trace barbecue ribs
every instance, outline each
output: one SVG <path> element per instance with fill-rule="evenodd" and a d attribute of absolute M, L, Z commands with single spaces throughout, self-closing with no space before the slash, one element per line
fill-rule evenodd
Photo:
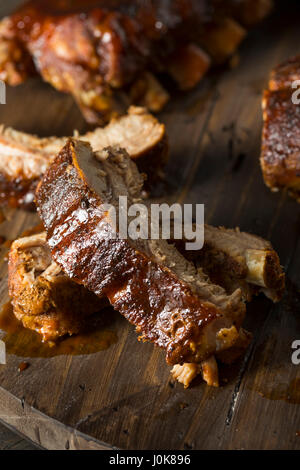
<path fill-rule="evenodd" d="M 16 317 L 23 323 L 24 327 L 34 330 L 41 334 L 44 341 L 54 341 L 61 336 L 79 333 L 85 325 L 86 319 L 93 314 L 99 312 L 107 303 L 81 286 L 75 283 L 65 276 L 60 267 L 52 261 L 49 248 L 46 243 L 46 233 L 42 233 L 19 239 L 12 244 L 9 255 L 9 293 L 12 300 L 13 310 Z"/>
<path fill-rule="evenodd" d="M 300 201 L 300 111 L 299 104 L 293 102 L 293 95 L 297 90 L 292 87 L 293 82 L 300 79 L 300 55 L 281 64 L 272 71 L 269 83 L 269 89 L 264 92 L 263 100 L 262 104 L 263 108 L 263 116 L 264 124 L 262 136 L 262 148 L 260 161 L 265 182 L 268 187 L 273 191 L 277 191 L 286 187 L 291 195 Z"/>
<path fill-rule="evenodd" d="M 204 245 L 202 249 L 198 251 L 184 251 L 185 240 L 172 240 L 176 245 L 179 251 L 187 258 L 201 267 L 214 283 L 222 286 L 229 294 L 238 288 L 241 289 L 244 300 L 250 302 L 255 294 L 263 293 L 275 303 L 281 300 L 285 287 L 285 276 L 281 267 L 279 258 L 271 243 L 262 238 L 245 232 L 241 232 L 238 228 L 234 229 L 219 228 L 205 225 Z"/>
<path fill-rule="evenodd" d="M 12 244 L 9 256 L 9 290 L 15 315 L 26 327 L 42 333 L 44 341 L 54 341 L 60 337 L 78 333 L 84 328 L 86 321 L 94 310 L 98 312 L 105 304 L 105 300 L 89 293 L 70 280 L 51 259 L 45 233 L 38 234 L 17 240 Z M 263 292 L 274 301 L 280 301 L 284 288 L 284 274 L 280 266 L 278 257 L 269 243 L 258 237 L 235 230 L 205 226 L 205 244 L 202 250 L 192 253 L 183 251 L 184 256 L 191 259 L 217 284 L 222 285 L 230 295 L 239 286 L 242 290 L 244 299 L 249 302 L 254 294 L 258 293 L 264 283 Z M 209 386 L 219 386 L 218 365 L 214 356 L 200 363 L 187 363 L 175 365 L 172 370 L 172 376 L 187 388 L 194 378 L 200 374 Z M 219 362 L 231 364 L 243 355 L 253 336 L 241 327 L 237 340 L 232 347 L 215 355 Z M 256 256 L 257 264 L 247 263 L 247 251 L 261 252 L 261 256 Z M 263 258 L 276 260 L 267 269 Z M 276 286 L 277 290 L 266 288 L 266 284 Z M 272 256 L 262 256 L 264 252 Z M 75 298 L 75 308 L 73 308 L 73 298 Z"/>
<path fill-rule="evenodd" d="M 255 294 L 263 293 L 274 302 L 279 302 L 282 298 L 285 287 L 285 275 L 280 264 L 279 258 L 269 242 L 257 236 L 243 232 L 238 229 L 232 229 L 218 228 L 205 225 L 204 247 L 199 251 L 185 253 L 182 241 L 173 241 L 184 256 L 192 261 L 204 271 L 214 283 L 223 287 L 229 295 L 237 289 L 241 290 L 244 301 L 250 302 Z M 218 386 L 218 369 L 216 361 L 214 356 L 203 364 L 188 363 L 174 365 L 172 372 L 174 378 L 188 387 L 194 378 L 201 373 L 208 385 Z M 216 354 L 216 358 L 221 362 L 228 364 L 235 362 L 245 351 L 250 343 L 252 335 L 242 328 L 239 331 L 239 337 L 231 348 Z"/>
<path fill-rule="evenodd" d="M 260 20 L 269 13 L 273 3 L 269 0 L 167 0 L 163 1 L 157 0 L 72 0 L 65 1 L 57 0 L 36 0 L 27 2 L 12 15 L 3 19 L 0 25 L 0 78 L 12 85 L 17 85 L 28 77 L 38 73 L 58 90 L 72 94 L 89 122 L 100 124 L 109 120 L 113 114 L 122 112 L 132 103 L 146 105 L 153 111 L 159 111 L 168 100 L 168 94 L 154 75 L 168 73 L 183 90 L 195 86 L 206 72 L 212 62 L 221 63 L 234 53 L 247 31 L 239 22 L 247 27 Z"/>
<path fill-rule="evenodd" d="M 0 203 L 12 206 L 27 206 L 31 207 L 36 187 L 39 180 L 68 139 L 54 137 L 46 138 L 40 138 L 11 129 L 2 127 L 0 131 Z M 80 139 L 90 142 L 94 150 L 99 150 L 108 145 L 118 144 L 126 148 L 131 157 L 135 160 L 141 172 L 147 174 L 146 186 L 150 187 L 163 167 L 168 155 L 168 144 L 164 125 L 159 123 L 152 115 L 147 113 L 144 108 L 131 107 L 126 115 L 111 121 L 105 128 L 98 128 L 93 131 L 81 136 Z"/>
<path fill-rule="evenodd" d="M 106 296 L 115 309 L 135 325 L 143 340 L 151 341 L 166 350 L 168 364 L 184 362 L 200 362 L 216 352 L 230 347 L 236 338 L 245 313 L 245 306 L 239 289 L 228 296 L 224 289 L 210 282 L 207 276 L 184 258 L 178 251 L 165 240 L 124 240 L 120 235 L 105 204 L 112 204 L 117 207 L 119 195 L 128 196 L 128 206 L 140 200 L 143 181 L 135 165 L 124 150 L 110 148 L 102 152 L 102 160 L 93 153 L 89 144 L 78 141 L 69 141 L 44 176 L 37 189 L 36 200 L 39 214 L 46 229 L 52 256 L 70 278 L 82 284 L 100 297 Z"/>

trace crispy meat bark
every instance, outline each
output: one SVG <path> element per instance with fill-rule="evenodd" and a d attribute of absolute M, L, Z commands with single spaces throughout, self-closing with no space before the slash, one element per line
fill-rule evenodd
<path fill-rule="evenodd" d="M 86 287 L 100 297 L 107 296 L 112 305 L 136 326 L 141 335 L 141 339 L 151 341 L 166 350 L 168 364 L 184 362 L 200 362 L 218 351 L 229 348 L 236 337 L 244 316 L 245 308 L 239 289 L 229 296 L 224 289 L 211 283 L 208 277 L 185 259 L 176 249 L 164 240 L 140 240 L 122 239 L 105 204 L 109 203 L 117 207 L 119 195 L 128 196 L 128 205 L 140 199 L 143 181 L 135 165 L 123 150 L 110 148 L 98 155 L 93 154 L 89 145 L 79 141 L 69 141 L 47 172 L 38 187 L 36 198 L 38 210 L 47 232 L 49 244 L 53 258 L 70 278 Z"/>
<path fill-rule="evenodd" d="M 55 137 L 41 138 L 12 129 L 1 127 L 0 132 L 0 203 L 12 206 L 31 206 L 36 188 L 38 182 L 58 153 L 67 141 L 67 137 L 59 138 Z M 157 178 L 168 157 L 168 144 L 165 130 L 165 126 L 143 108 L 139 107 L 130 107 L 127 115 L 112 120 L 105 128 L 97 128 L 93 131 L 77 137 L 90 143 L 95 151 L 110 145 L 120 145 L 126 148 L 132 159 L 136 161 L 139 170 L 147 175 L 146 186 L 148 190 Z"/>
<path fill-rule="evenodd" d="M 174 241 L 181 252 L 203 270 L 213 282 L 223 287 L 229 295 L 240 287 L 245 301 L 250 302 L 253 296 L 262 292 L 275 303 L 281 300 L 285 289 L 285 275 L 280 263 L 278 255 L 274 250 L 269 242 L 257 236 L 243 232 L 238 229 L 231 229 L 219 228 L 205 225 L 204 247 L 198 252 L 185 252 L 183 242 Z M 194 378 L 201 373 L 208 385 L 218 386 L 218 369 L 214 356 L 202 365 L 187 363 L 175 365 L 171 372 L 174 378 L 188 387 Z M 230 348 L 216 355 L 218 361 L 230 364 L 237 360 L 245 351 L 250 344 L 252 335 L 242 328 L 237 339 Z"/>
<path fill-rule="evenodd" d="M 263 119 L 264 123 L 262 137 L 262 146 L 260 162 L 264 178 L 266 184 L 272 191 L 287 188 L 290 194 L 299 201 L 300 191 L 300 135 L 299 131 L 300 117 L 300 107 L 293 99 L 296 92 L 296 99 L 299 99 L 299 94 L 293 86 L 293 82 L 300 79 L 300 56 L 296 56 L 284 62 L 278 66 L 272 71 L 269 83 L 269 89 L 264 92 L 262 104 L 263 112 Z M 296 88 L 300 86 L 296 84 Z"/>
<path fill-rule="evenodd" d="M 63 336 L 79 333 L 85 325 L 87 318 L 101 310 L 107 303 L 104 299 L 100 299 L 83 287 L 70 280 L 56 263 L 52 261 L 49 249 L 46 242 L 46 232 L 18 239 L 12 244 L 9 255 L 9 275 L 8 279 L 9 291 L 15 316 L 23 323 L 24 327 L 34 330 L 41 334 L 44 341 L 54 341 Z"/>
<path fill-rule="evenodd" d="M 12 85 L 17 85 L 31 75 L 38 74 L 57 89 L 72 94 L 88 122 L 96 124 L 103 124 L 116 114 L 122 113 L 130 104 L 145 103 L 151 111 L 159 111 L 168 100 L 168 94 L 159 83 L 157 77 L 145 81 L 145 76 L 169 74 L 182 89 L 190 88 L 199 82 L 211 63 L 210 54 L 215 63 L 223 62 L 234 53 L 247 32 L 239 21 L 248 26 L 254 24 L 270 12 L 271 2 L 267 0 L 230 0 L 146 0 L 87 0 L 59 1 L 36 0 L 27 2 L 0 23 L 0 78 Z"/>

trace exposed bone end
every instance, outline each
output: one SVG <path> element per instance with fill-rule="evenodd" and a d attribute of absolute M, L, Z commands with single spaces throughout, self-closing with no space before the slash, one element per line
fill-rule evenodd
<path fill-rule="evenodd" d="M 200 364 L 190 363 L 185 363 L 181 365 L 179 364 L 174 365 L 174 366 L 171 371 L 173 378 L 184 385 L 184 388 L 188 388 L 191 383 L 194 379 L 200 372 L 201 368 Z"/>
<path fill-rule="evenodd" d="M 245 256 L 248 270 L 246 281 L 261 287 L 266 296 L 275 302 L 278 302 L 282 297 L 285 286 L 285 276 L 281 266 L 279 258 L 276 252 L 272 250 L 246 250 Z"/>
<path fill-rule="evenodd" d="M 181 365 L 175 365 L 171 371 L 173 378 L 184 385 L 184 388 L 188 388 L 193 380 L 201 373 L 204 381 L 210 386 L 219 387 L 219 383 L 218 368 L 217 363 L 214 356 L 211 357 L 199 364 L 193 363 L 185 363 Z"/>
<path fill-rule="evenodd" d="M 214 356 L 211 356 L 210 358 L 205 361 L 203 361 L 201 365 L 203 378 L 207 384 L 208 386 L 219 387 L 219 379 L 218 366 L 216 360 Z"/>
<path fill-rule="evenodd" d="M 227 349 L 217 352 L 216 356 L 212 356 L 199 364 L 191 363 L 185 363 L 181 365 L 178 364 L 174 366 L 171 372 L 174 379 L 183 384 L 185 388 L 188 388 L 193 380 L 201 373 L 204 381 L 210 386 L 219 387 L 219 378 L 218 367 L 216 359 L 225 364 L 231 364 L 238 360 L 245 352 L 249 345 L 252 339 L 252 334 L 241 327 L 237 337 L 233 329 L 224 329 L 220 335 L 232 346 Z"/>

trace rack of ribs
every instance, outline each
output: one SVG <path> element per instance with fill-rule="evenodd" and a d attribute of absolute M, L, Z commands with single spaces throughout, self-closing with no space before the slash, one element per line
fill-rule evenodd
<path fill-rule="evenodd" d="M 184 241 L 172 240 L 183 255 L 200 267 L 209 277 L 211 281 L 223 287 L 229 295 L 239 288 L 245 302 L 250 302 L 254 295 L 262 293 L 275 303 L 282 299 L 285 288 L 285 275 L 280 263 L 278 255 L 269 242 L 257 236 L 245 232 L 241 232 L 238 228 L 234 229 L 219 228 L 205 225 L 204 247 L 199 251 L 189 252 L 184 251 Z M 252 335 L 240 327 L 239 336 L 232 347 L 213 356 L 201 364 L 191 363 L 178 364 L 173 367 L 172 376 L 186 387 L 201 373 L 208 385 L 215 386 L 219 385 L 217 360 L 222 363 L 231 364 L 244 354 L 251 341 Z"/>
<path fill-rule="evenodd" d="M 140 104 L 147 107 L 152 111 L 159 111 L 169 99 L 169 94 L 159 82 L 157 75 L 166 74 L 172 77 L 181 89 L 190 89 L 199 82 L 212 63 L 222 63 L 233 54 L 246 34 L 246 29 L 265 17 L 272 8 L 272 0 L 165 0 L 148 0 L 141 2 L 137 0 L 77 0 L 59 1 L 36 0 L 27 2 L 12 15 L 3 19 L 0 24 L 0 78 L 11 85 L 18 85 L 31 76 L 38 74 L 60 91 L 71 93 L 80 107 L 87 121 L 96 124 L 103 124 L 116 114 L 122 113 L 131 104 Z"/>
<path fill-rule="evenodd" d="M 55 137 L 41 138 L 12 129 L 1 127 L 0 132 L 0 203 L 16 207 L 21 206 L 32 207 L 35 190 L 38 182 L 57 154 L 67 141 L 67 137 L 59 138 Z M 158 122 L 156 118 L 147 112 L 144 108 L 136 107 L 131 107 L 126 115 L 112 120 L 105 128 L 97 128 L 93 131 L 77 137 L 82 140 L 90 142 L 94 150 L 99 150 L 109 145 L 120 145 L 126 148 L 132 159 L 136 161 L 139 170 L 147 175 L 146 186 L 148 190 L 154 182 L 167 160 L 168 154 L 168 144 L 164 125 Z"/>
<path fill-rule="evenodd" d="M 46 242 L 46 233 L 44 232 L 15 240 L 10 249 L 9 256 L 8 286 L 14 314 L 24 327 L 36 331 L 41 334 L 43 341 L 53 343 L 64 336 L 77 334 L 84 330 L 93 314 L 101 314 L 103 308 L 107 306 L 108 302 L 98 297 L 70 279 L 64 274 L 59 266 L 51 259 L 50 250 Z M 174 370 L 181 371 L 178 380 L 186 384 L 188 377 L 191 381 L 194 375 L 203 371 L 204 380 L 210 385 L 217 385 L 218 369 L 213 357 L 200 364 L 188 364 L 174 366 Z M 232 355 L 237 348 L 240 339 L 228 353 Z M 214 372 L 215 381 L 212 383 L 212 367 L 215 363 Z M 240 336 L 244 333 L 240 329 Z M 237 354 L 241 355 L 244 349 Z"/>
<path fill-rule="evenodd" d="M 38 210 L 46 230 L 52 257 L 61 267 L 67 276 L 101 297 L 106 296 L 114 308 L 134 324 L 142 339 L 150 341 L 165 349 L 168 364 L 200 363 L 231 348 L 240 341 L 242 323 L 245 313 L 245 303 L 240 287 L 229 293 L 222 287 L 213 283 L 203 269 L 187 259 L 171 244 L 164 240 L 135 240 L 122 238 L 109 213 L 106 204 L 117 205 L 119 195 L 127 196 L 129 205 L 140 200 L 143 182 L 135 165 L 124 150 L 109 148 L 95 155 L 87 143 L 70 140 L 53 163 L 39 184 L 36 196 Z M 264 272 L 264 268 L 258 269 L 257 265 L 249 263 L 249 279 L 257 283 L 257 271 Z M 257 251 L 264 249 L 257 243 Z M 280 276 L 282 281 L 282 271 L 277 266 Z M 240 257 L 236 250 L 232 256 Z"/>
<path fill-rule="evenodd" d="M 230 296 L 220 287 L 211 283 L 206 275 L 196 268 L 165 240 L 141 240 L 123 239 L 114 224 L 105 204 L 112 204 L 117 208 L 119 195 L 127 196 L 129 205 L 140 200 L 143 181 L 135 165 L 124 150 L 110 148 L 97 154 L 93 153 L 89 144 L 70 140 L 50 167 L 38 186 L 36 197 L 38 211 L 48 236 L 48 241 L 54 261 L 58 263 L 67 275 L 101 297 L 106 296 L 113 307 L 135 325 L 143 340 L 151 341 L 166 350 L 167 363 L 200 362 L 215 351 L 230 347 L 224 332 L 235 338 L 245 313 L 245 306 L 239 289 Z"/>
<path fill-rule="evenodd" d="M 106 306 L 106 302 L 69 279 L 58 265 L 51 259 L 50 250 L 46 242 L 46 232 L 15 240 L 11 247 L 9 255 L 9 290 L 15 315 L 26 327 L 39 332 L 45 341 L 54 341 L 63 336 L 79 333 L 83 328 L 90 315 Z M 214 227 L 205 225 L 205 244 L 201 250 L 193 252 L 184 251 L 176 240 L 169 241 L 177 244 L 185 258 L 193 261 L 198 269 L 202 269 L 214 283 L 224 287 L 228 295 L 232 294 L 237 288 L 241 289 L 245 301 L 249 302 L 254 294 L 262 292 L 276 303 L 280 300 L 284 291 L 284 274 L 280 265 L 278 256 L 269 243 L 259 237 L 235 230 Z M 224 363 L 233 363 L 245 352 L 252 338 L 251 334 L 240 327 L 238 338 L 233 330 L 235 338 L 231 347 L 199 363 L 190 363 L 176 364 L 172 370 L 172 376 L 187 388 L 194 378 L 201 373 L 208 385 L 215 386 L 219 385 L 217 360 Z"/>
<path fill-rule="evenodd" d="M 262 104 L 263 110 L 263 119 L 262 148 L 260 161 L 265 183 L 272 191 L 276 191 L 286 188 L 293 197 L 300 201 L 300 135 L 299 131 L 300 123 L 300 111 L 299 104 L 293 102 L 293 95 L 297 90 L 292 86 L 295 81 L 300 79 L 300 56 L 296 56 L 282 63 L 273 70 L 270 77 L 268 90 L 264 92 Z"/>
<path fill-rule="evenodd" d="M 100 312 L 106 305 L 104 298 L 100 299 L 69 279 L 51 258 L 50 250 L 46 242 L 46 232 L 16 240 L 11 247 L 9 255 L 9 270 L 8 285 L 15 316 L 23 323 L 24 327 L 38 331 L 42 336 L 44 341 L 55 341 L 62 336 L 77 334 L 85 327 L 85 323 L 94 312 Z M 181 251 L 185 257 L 194 261 L 215 283 L 225 287 L 229 295 L 239 286 L 242 290 L 245 301 L 250 302 L 252 295 L 258 293 L 263 280 L 264 286 L 263 292 L 270 298 L 266 285 L 269 279 L 264 274 L 257 277 L 257 266 L 261 265 L 259 273 L 271 272 L 271 266 L 266 270 L 266 262 L 261 262 L 264 252 L 269 252 L 276 261 L 273 265 L 272 286 L 277 285 L 276 297 L 273 290 L 272 300 L 276 302 L 281 299 L 284 289 L 284 274 L 280 266 L 278 256 L 269 243 L 258 237 L 235 230 L 206 226 L 205 227 L 205 243 L 202 250 L 193 253 Z M 252 335 L 241 327 L 238 338 L 232 347 L 200 363 L 185 363 L 175 365 L 172 370 L 172 376 L 187 388 L 200 373 L 209 386 L 219 386 L 218 362 L 231 364 L 244 354 L 251 341 Z M 251 263 L 246 266 L 245 249 L 261 252 L 261 256 L 257 257 L 258 263 L 255 267 Z M 215 280 L 217 271 L 219 281 Z"/>
<path fill-rule="evenodd" d="M 285 287 L 285 276 L 280 263 L 279 257 L 269 241 L 255 235 L 244 232 L 241 232 L 239 228 L 231 229 L 227 229 L 223 227 L 214 227 L 209 225 L 205 225 L 204 230 L 204 245 L 202 249 L 198 251 L 185 251 L 185 239 L 172 241 L 183 255 L 198 266 L 199 265 L 215 284 L 221 285 L 230 295 L 237 288 L 241 289 L 244 301 L 250 302 L 254 296 L 262 293 L 275 303 L 281 300 Z"/>

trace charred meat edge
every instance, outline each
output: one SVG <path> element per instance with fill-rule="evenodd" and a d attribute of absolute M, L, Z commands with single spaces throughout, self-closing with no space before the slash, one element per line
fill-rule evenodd
<path fill-rule="evenodd" d="M 226 285 L 227 291 L 232 292 L 235 286 L 243 279 L 250 290 L 252 282 L 257 283 L 257 269 L 261 274 L 265 269 L 265 251 L 275 253 L 272 257 L 278 260 L 271 277 L 273 285 L 281 285 L 281 289 L 276 291 L 276 295 L 271 296 L 265 288 L 264 293 L 275 302 L 280 300 L 284 283 L 284 274 L 280 266 L 278 256 L 273 250 L 269 242 L 259 237 L 242 232 L 238 229 L 227 229 L 223 227 L 217 228 L 205 225 L 205 245 L 203 249 L 204 256 L 199 256 L 198 252 L 182 252 L 185 256 L 189 255 L 197 261 L 207 274 L 217 270 L 222 281 L 220 285 Z M 19 288 L 11 289 L 13 300 L 16 304 L 14 308 L 19 319 L 29 314 L 37 299 L 35 295 L 37 282 L 27 282 L 24 274 L 22 285 L 27 294 L 27 304 L 22 303 L 21 317 L 18 313 L 21 298 L 25 297 L 21 293 L 18 276 L 21 269 L 25 270 L 22 265 L 28 264 L 28 259 L 23 254 L 29 250 L 39 250 L 39 257 L 35 256 L 30 264 L 30 273 L 41 270 L 40 265 L 42 259 L 46 260 L 46 267 L 49 263 L 50 251 L 46 245 L 45 234 L 40 234 L 39 236 L 19 239 L 12 246 L 10 256 L 10 264 L 19 268 L 10 270 L 9 284 Z M 201 364 L 186 364 L 174 366 L 172 373 L 174 378 L 183 383 L 187 387 L 193 379 L 201 372 L 208 385 L 217 386 L 218 382 L 217 366 L 213 357 Z M 241 328 L 238 340 L 231 348 L 218 355 L 218 359 L 224 362 L 232 362 L 243 353 L 250 341 L 251 335 Z M 262 266 L 258 268 L 255 263 L 253 272 L 253 263 L 247 264 L 249 257 L 244 254 L 251 250 L 260 255 L 255 257 L 262 261 Z M 39 287 L 46 291 L 50 297 L 55 284 L 39 283 Z M 258 284 L 270 287 L 270 281 L 265 282 L 266 276 L 260 276 Z M 52 331 L 48 329 L 48 340 L 53 337 Z M 32 327 L 33 322 L 25 321 L 26 326 Z M 45 323 L 50 317 L 43 316 L 41 320 Z M 65 334 L 65 329 L 59 329 L 60 336 Z M 38 276 L 48 277 L 42 273 Z M 70 331 L 74 333 L 74 325 Z M 62 276 L 60 267 L 58 273 Z M 28 303 L 28 297 L 33 299 Z M 228 289 L 229 281 L 232 285 Z M 28 287 L 26 292 L 24 284 Z M 246 298 L 249 302 L 252 298 Z M 55 263 L 51 265 L 58 267 Z M 227 283 L 223 279 L 228 279 Z M 51 272 L 55 271 L 54 267 Z"/>
<path fill-rule="evenodd" d="M 70 280 L 56 263 L 52 261 L 49 248 L 46 242 L 46 233 L 42 232 L 37 234 L 17 239 L 12 244 L 9 255 L 9 270 L 8 283 L 14 314 L 24 327 L 36 331 L 42 335 L 43 341 L 52 343 L 62 336 L 77 334 L 85 327 L 85 322 L 89 316 L 107 306 L 106 301 L 89 292 L 84 288 Z M 188 387 L 193 379 L 201 372 L 204 379 L 208 385 L 217 387 L 219 383 L 218 376 L 218 366 L 213 356 L 200 364 L 186 363 L 182 365 L 175 365 L 172 370 L 173 377 Z M 238 341 L 229 349 L 223 352 L 223 362 L 232 362 L 244 352 L 245 346 L 241 339 L 245 333 L 241 327 Z"/>
<path fill-rule="evenodd" d="M 272 7 L 272 0 L 219 1 L 215 0 L 179 0 L 172 2 L 132 2 L 128 5 L 101 1 L 101 6 L 92 1 L 78 2 L 75 9 L 73 4 L 65 5 L 58 1 L 34 0 L 23 4 L 11 15 L 0 22 L 0 78 L 12 85 L 18 85 L 30 76 L 38 74 L 60 91 L 71 93 L 81 109 L 86 119 L 93 124 L 107 122 L 113 114 L 123 112 L 129 103 L 143 104 L 153 111 L 160 110 L 168 100 L 168 94 L 153 74 L 168 73 L 181 89 L 188 89 L 197 84 L 210 66 L 210 58 L 202 49 L 206 50 L 216 64 L 224 62 L 234 53 L 246 34 L 246 29 L 239 22 L 248 27 L 258 22 L 268 14 Z M 178 59 L 173 60 L 178 50 Z"/>
<path fill-rule="evenodd" d="M 212 281 L 224 287 L 228 294 L 232 293 L 238 286 L 241 290 L 245 301 L 249 302 L 255 294 L 262 292 L 274 302 L 279 302 L 282 298 L 285 287 L 285 275 L 278 256 L 269 242 L 260 237 L 245 232 L 241 232 L 238 228 L 234 229 L 219 228 L 205 225 L 205 240 L 203 250 L 192 252 L 185 252 L 183 241 L 174 241 L 181 252 L 191 260 L 200 265 L 204 272 L 210 277 Z M 174 378 L 188 387 L 194 378 L 201 373 L 205 381 L 210 385 L 217 386 L 217 370 L 215 360 L 211 360 L 205 363 L 205 370 L 198 364 L 191 364 L 175 365 L 171 372 Z M 229 349 L 218 355 L 218 359 L 222 362 L 231 363 L 244 353 L 251 340 L 251 334 L 241 328 L 236 343 Z"/>
<path fill-rule="evenodd" d="M 164 240 L 122 240 L 115 228 L 109 214 L 103 208 L 103 204 L 113 204 L 116 209 L 119 195 L 128 196 L 128 204 L 140 200 L 143 180 L 136 167 L 124 150 L 111 148 L 102 153 L 103 160 L 96 159 L 89 144 L 70 140 L 49 169 L 39 185 L 36 196 L 38 211 L 46 230 L 53 259 L 61 266 L 66 274 L 100 296 L 107 296 L 111 304 L 136 326 L 141 335 L 141 339 L 151 341 L 166 350 L 168 363 L 173 364 L 184 362 L 200 362 L 215 352 L 231 347 L 225 336 L 237 335 L 245 313 L 245 306 L 239 289 L 229 297 L 222 288 L 211 283 L 206 275 L 183 257 L 176 249 Z"/>
<path fill-rule="evenodd" d="M 220 228 L 205 225 L 205 241 L 204 248 L 199 253 L 199 263 L 208 273 L 211 277 L 218 277 L 218 273 L 221 273 L 220 283 L 230 292 L 239 284 L 243 292 L 245 292 L 245 300 L 250 301 L 253 294 L 262 292 L 275 303 L 281 300 L 285 287 L 285 275 L 280 263 L 279 257 L 269 241 L 255 235 L 240 231 L 240 228 L 230 229 L 219 227 Z"/>
<path fill-rule="evenodd" d="M 104 308 L 107 304 L 104 299 L 100 299 L 94 294 L 70 280 L 56 263 L 52 261 L 49 249 L 46 242 L 46 232 L 18 239 L 12 245 L 9 253 L 8 276 L 9 293 L 12 301 L 14 315 L 22 322 L 23 326 L 41 334 L 44 341 L 51 342 L 57 340 L 60 336 L 77 334 L 82 330 L 88 317 Z"/>
<path fill-rule="evenodd" d="M 12 129 L 1 127 L 0 134 L 0 202 L 7 203 L 11 206 L 25 205 L 31 203 L 38 182 L 58 153 L 67 141 L 68 137 L 56 138 L 58 137 L 41 138 Z M 135 160 L 141 172 L 147 174 L 146 189 L 150 188 L 159 175 L 168 157 L 168 145 L 165 126 L 143 108 L 139 107 L 130 107 L 126 116 L 114 119 L 104 128 L 98 128 L 81 136 L 76 133 L 76 138 L 89 142 L 95 151 L 99 150 L 109 145 L 120 145 L 126 148 L 131 158 Z"/>
<path fill-rule="evenodd" d="M 294 92 L 292 85 L 294 81 L 299 80 L 300 74 L 300 55 L 287 59 L 272 70 L 267 90 L 264 91 L 262 102 L 263 118 L 262 147 L 260 161 L 265 184 L 274 192 L 284 188 L 287 188 L 291 196 L 300 201 L 300 154 L 298 142 L 298 131 L 300 119 L 297 106 L 292 102 L 292 96 Z"/>

